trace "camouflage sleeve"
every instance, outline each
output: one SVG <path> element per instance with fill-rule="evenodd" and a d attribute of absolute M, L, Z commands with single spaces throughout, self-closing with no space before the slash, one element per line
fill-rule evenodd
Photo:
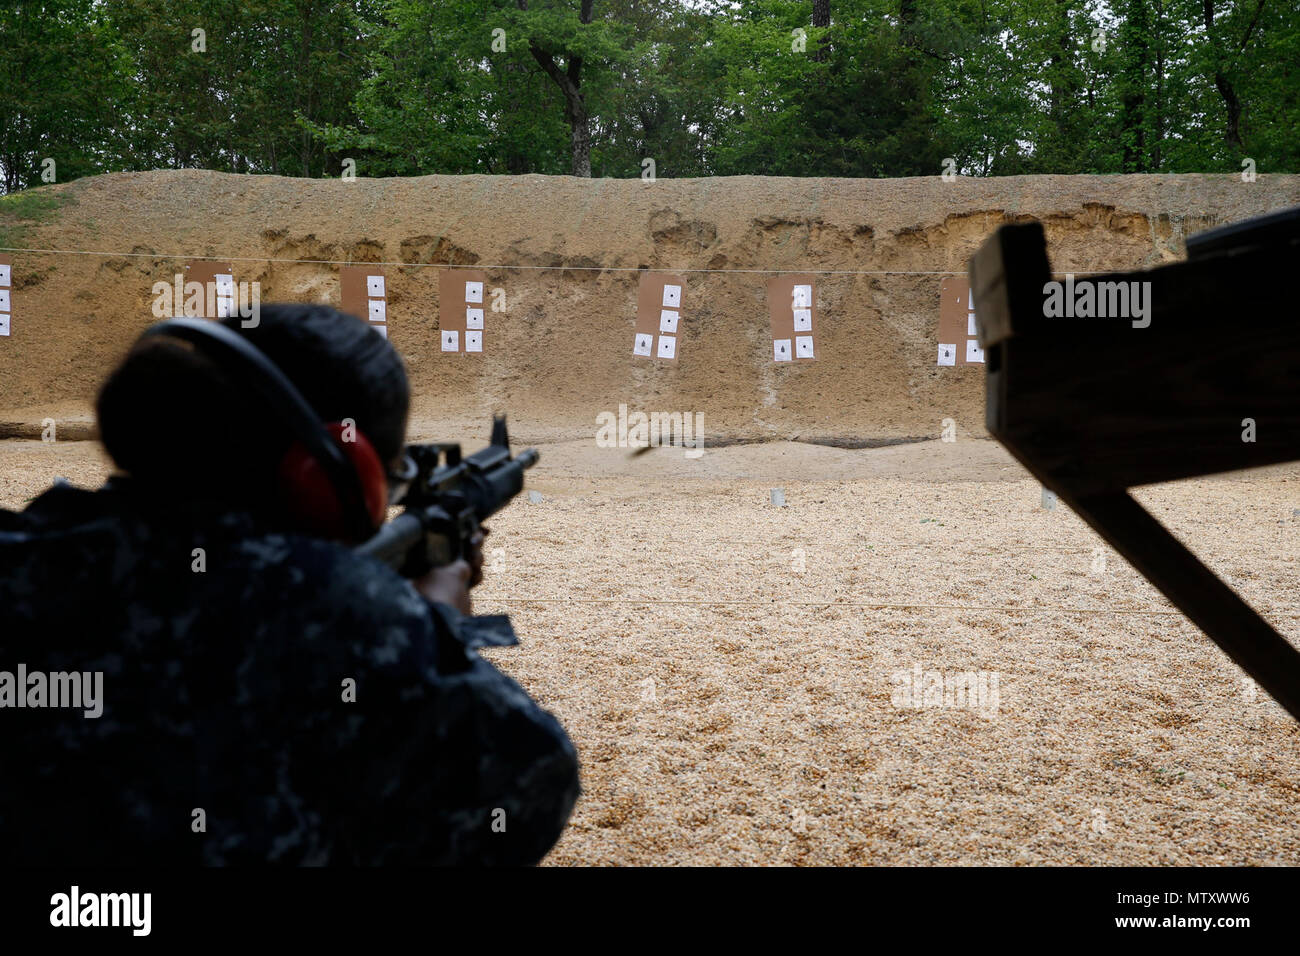
<path fill-rule="evenodd" d="M 559 838 L 579 794 L 577 754 L 560 724 L 518 685 L 475 652 L 475 643 L 499 643 L 489 635 L 501 625 L 464 617 L 445 605 L 427 605 L 435 623 L 439 650 L 436 676 L 427 673 L 417 692 L 407 680 L 387 681 L 388 672 L 371 672 L 379 705 L 367 711 L 367 732 L 358 749 L 379 758 L 373 779 L 392 788 L 398 781 L 389 774 L 385 749 L 375 738 L 417 743 L 400 788 L 406 791 L 395 808 L 407 815 L 407 825 L 375 836 L 372 843 L 383 862 L 506 865 L 532 864 L 541 860 Z M 374 796 L 383 805 L 383 794 Z"/>
<path fill-rule="evenodd" d="M 377 562 L 349 555 L 330 568 L 332 605 L 340 609 L 335 625 L 317 633 L 311 644 L 334 646 L 319 656 L 337 670 L 321 683 L 339 689 L 326 714 L 317 714 L 333 745 L 320 755 L 333 767 L 321 767 L 327 798 L 323 816 L 332 821 L 330 861 L 364 863 L 504 865 L 537 863 L 558 839 L 579 794 L 577 754 L 562 727 L 516 683 L 476 653 L 475 646 L 514 642 L 506 618 L 465 618 L 450 607 L 429 603 L 408 583 Z"/>

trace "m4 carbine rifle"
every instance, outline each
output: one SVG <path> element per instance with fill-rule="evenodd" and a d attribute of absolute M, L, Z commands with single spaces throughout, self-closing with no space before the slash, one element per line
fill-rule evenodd
<path fill-rule="evenodd" d="M 397 503 L 406 510 L 384 526 L 371 538 L 356 550 L 386 563 L 405 576 L 414 577 L 468 555 L 470 546 L 482 524 L 523 490 L 523 472 L 537 463 L 540 454 L 531 447 L 512 457 L 504 417 L 494 417 L 490 445 L 463 459 L 459 444 L 439 443 L 408 445 L 407 452 L 416 465 L 416 475 L 404 497 Z"/>

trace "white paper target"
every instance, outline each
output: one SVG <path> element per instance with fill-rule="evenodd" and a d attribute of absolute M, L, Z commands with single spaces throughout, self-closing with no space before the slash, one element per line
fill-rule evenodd
<path fill-rule="evenodd" d="M 957 349 L 956 344 L 941 344 L 938 345 L 938 360 L 937 364 L 941 366 L 955 366 Z"/>
<path fill-rule="evenodd" d="M 385 277 L 381 275 L 373 275 L 367 277 L 367 295 L 371 297 L 385 297 Z"/>
<path fill-rule="evenodd" d="M 441 350 L 445 352 L 455 352 L 459 351 L 459 334 L 457 330 L 442 331 L 442 339 Z"/>
<path fill-rule="evenodd" d="M 480 308 L 467 308 L 466 313 L 466 325 L 467 329 L 476 330 L 482 330 L 484 327 L 484 310 Z"/>
<path fill-rule="evenodd" d="M 481 281 L 465 282 L 466 292 L 465 302 L 482 303 L 483 299 L 483 284 Z"/>
<path fill-rule="evenodd" d="M 634 355 L 645 356 L 650 356 L 652 353 L 652 336 L 649 334 L 639 333 L 635 335 Z"/>
<path fill-rule="evenodd" d="M 675 346 L 676 340 L 674 336 L 660 335 L 658 339 L 657 357 L 669 359 L 673 358 L 675 354 Z"/>
<path fill-rule="evenodd" d="M 791 351 L 791 339 L 779 339 L 774 341 L 774 360 L 778 362 L 784 362 L 792 361 L 793 357 Z"/>
<path fill-rule="evenodd" d="M 681 287 L 678 285 L 671 285 L 665 284 L 663 293 L 662 305 L 667 308 L 679 308 L 681 301 Z"/>

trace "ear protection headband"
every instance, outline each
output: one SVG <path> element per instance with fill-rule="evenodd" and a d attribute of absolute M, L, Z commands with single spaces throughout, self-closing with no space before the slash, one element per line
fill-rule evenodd
<path fill-rule="evenodd" d="M 188 342 L 239 385 L 253 390 L 294 440 L 278 466 L 278 484 L 283 503 L 299 527 L 334 539 L 360 541 L 369 538 L 383 521 L 388 500 L 386 473 L 371 442 L 356 428 L 351 440 L 344 440 L 345 429 L 342 423 L 324 424 L 286 375 L 249 340 L 217 322 L 180 318 L 159 322 L 145 331 L 140 340 L 160 335 Z"/>

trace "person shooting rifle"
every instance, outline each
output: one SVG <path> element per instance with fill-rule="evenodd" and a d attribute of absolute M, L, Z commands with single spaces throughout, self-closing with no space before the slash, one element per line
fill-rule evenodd
<path fill-rule="evenodd" d="M 9 865 L 250 864 L 526 864 L 538 862 L 559 838 L 580 791 L 576 751 L 559 722 L 476 650 L 515 642 L 508 618 L 472 616 L 469 590 L 481 579 L 483 520 L 517 492 L 534 451 L 514 459 L 498 444 L 460 463 L 455 475 L 427 467 L 431 452 L 405 446 L 410 389 L 401 359 L 385 338 L 354 317 L 320 305 L 266 305 L 253 329 L 238 321 L 170 320 L 148 329 L 104 383 L 96 404 L 100 437 L 118 472 L 96 491 L 58 483 L 18 512 L 0 513 L 0 660 L 25 663 L 27 673 L 102 672 L 102 715 L 35 707 L 6 711 L 0 753 L 0 861 Z M 389 529 L 382 525 L 390 504 L 409 505 Z"/>

